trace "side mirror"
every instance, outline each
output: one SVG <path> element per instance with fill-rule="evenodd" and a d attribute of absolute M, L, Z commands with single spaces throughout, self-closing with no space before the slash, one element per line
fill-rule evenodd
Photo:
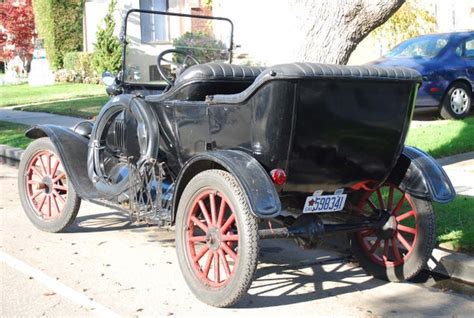
<path fill-rule="evenodd" d="M 110 86 L 114 84 L 115 82 L 115 78 L 111 72 L 109 71 L 104 71 L 102 75 L 102 81 L 106 86 Z"/>

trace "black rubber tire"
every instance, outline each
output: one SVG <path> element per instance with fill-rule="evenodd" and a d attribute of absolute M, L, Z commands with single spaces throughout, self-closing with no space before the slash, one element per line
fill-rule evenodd
<path fill-rule="evenodd" d="M 43 231 L 55 233 L 60 232 L 64 230 L 73 223 L 79 211 L 81 200 L 75 191 L 72 184 L 67 175 L 66 175 L 68 186 L 68 192 L 65 204 L 60 215 L 52 220 L 46 220 L 41 218 L 37 215 L 27 197 L 26 178 L 27 169 L 31 161 L 38 152 L 45 150 L 49 150 L 56 156 L 59 158 L 58 152 L 52 142 L 47 136 L 33 141 L 27 148 L 23 154 L 19 165 L 18 180 L 18 186 L 20 201 L 27 216 L 34 226 Z"/>
<path fill-rule="evenodd" d="M 454 82 L 448 90 L 443 98 L 440 109 L 440 114 L 442 118 L 447 119 L 462 119 L 468 115 L 471 109 L 472 103 L 472 96 L 470 87 L 464 83 L 460 82 Z M 461 89 L 465 91 L 467 95 L 468 99 L 467 106 L 466 110 L 460 114 L 456 114 L 451 107 L 451 96 L 456 89 Z"/>
<path fill-rule="evenodd" d="M 418 237 L 411 255 L 403 264 L 397 266 L 387 267 L 374 262 L 369 258 L 362 248 L 355 234 L 351 235 L 351 249 L 355 258 L 368 274 L 381 279 L 393 282 L 399 282 L 409 280 L 415 277 L 426 265 L 431 255 L 436 242 L 435 215 L 431 202 L 416 198 L 410 197 L 416 209 L 418 228 Z"/>
<path fill-rule="evenodd" d="M 207 304 L 216 307 L 228 307 L 238 302 L 247 292 L 253 279 L 257 264 L 259 240 L 257 219 L 252 213 L 246 199 L 244 192 L 231 174 L 222 170 L 206 170 L 196 175 L 187 185 L 179 201 L 176 219 L 176 247 L 179 264 L 186 282 L 190 289 L 197 298 Z M 216 190 L 226 195 L 235 210 L 236 220 L 239 231 L 239 254 L 238 265 L 227 284 L 219 288 L 206 285 L 197 275 L 193 269 L 189 257 L 185 240 L 187 226 L 186 221 L 193 201 L 205 188 Z"/>

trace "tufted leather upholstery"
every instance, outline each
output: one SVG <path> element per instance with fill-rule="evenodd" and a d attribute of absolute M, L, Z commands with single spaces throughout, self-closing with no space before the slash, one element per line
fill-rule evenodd
<path fill-rule="evenodd" d="M 312 63 L 293 63 L 289 64 L 281 64 L 266 68 L 246 90 L 240 93 L 228 95 L 215 95 L 208 98 L 209 103 L 238 103 L 250 96 L 259 87 L 269 80 L 280 79 L 296 79 L 311 78 L 340 79 L 345 80 L 349 79 L 356 80 L 375 80 L 404 81 L 421 82 L 421 75 L 413 69 L 401 67 L 381 67 L 370 65 L 352 66 Z"/>
<path fill-rule="evenodd" d="M 282 64 L 273 66 L 266 69 L 261 75 L 261 78 L 267 74 L 275 74 L 272 76 L 289 77 L 313 77 L 336 78 L 351 78 L 366 79 L 371 78 L 395 80 L 410 80 L 421 81 L 421 75 L 413 69 L 401 67 L 381 67 L 370 65 L 353 66 L 313 63 L 293 63 L 289 64 Z"/>
<path fill-rule="evenodd" d="M 206 63 L 192 66 L 185 70 L 175 81 L 175 86 L 179 86 L 189 82 L 203 80 L 220 80 L 243 81 L 248 81 L 253 82 L 257 76 L 266 68 L 260 67 L 255 67 L 240 65 L 235 65 L 223 63 Z"/>

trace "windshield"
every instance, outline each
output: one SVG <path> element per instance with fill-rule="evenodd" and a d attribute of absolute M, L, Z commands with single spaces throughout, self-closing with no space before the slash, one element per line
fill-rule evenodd
<path fill-rule="evenodd" d="M 161 84 L 165 82 L 158 71 L 157 60 L 158 55 L 165 50 L 176 49 L 191 55 L 200 63 L 205 63 L 213 61 L 224 62 L 231 62 L 231 51 L 233 27 L 229 19 L 193 16 L 168 12 L 159 12 L 135 10 L 131 10 L 126 17 L 124 33 L 126 41 L 125 62 L 123 66 L 123 78 L 126 83 L 147 84 Z M 192 61 L 179 54 L 171 53 L 162 58 L 162 67 L 168 77 L 176 77 L 176 63 L 187 63 Z"/>
<path fill-rule="evenodd" d="M 389 57 L 412 58 L 429 58 L 437 56 L 440 51 L 447 45 L 449 39 L 447 35 L 432 35 L 434 36 L 423 37 L 411 39 L 401 43 L 393 49 L 387 54 L 384 56 Z"/>

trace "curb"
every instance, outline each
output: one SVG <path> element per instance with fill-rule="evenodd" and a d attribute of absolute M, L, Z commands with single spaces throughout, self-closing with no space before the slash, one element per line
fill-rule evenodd
<path fill-rule="evenodd" d="M 24 151 L 24 149 L 12 147 L 7 145 L 0 144 L 0 157 L 4 157 L 10 159 L 20 161 L 22 155 Z"/>
<path fill-rule="evenodd" d="M 444 166 L 449 165 L 463 161 L 474 159 L 474 151 L 471 152 L 463 153 L 451 156 L 438 159 L 437 160 L 440 165 Z"/>
<path fill-rule="evenodd" d="M 433 272 L 463 281 L 474 285 L 474 257 L 466 254 L 451 251 L 440 247 L 441 248 L 434 248 L 432 255 L 428 263 L 428 268 Z M 346 236 L 330 236 L 324 242 L 322 246 L 332 248 L 347 254 L 349 251 L 349 242 Z M 16 148 L 6 145 L 0 145 L 0 157 L 4 157 L 10 159 L 19 161 L 24 151 L 22 148 Z M 472 158 L 474 152 L 465 154 L 467 155 L 465 156 L 458 155 L 454 157 L 467 158 Z M 452 162 L 462 161 L 467 159 L 454 158 Z"/>
<path fill-rule="evenodd" d="M 465 282 L 469 284 L 474 284 L 474 257 L 463 253 L 457 252 L 440 247 L 435 247 L 427 264 L 430 271 L 439 274 Z M 319 247 L 333 249 L 344 254 L 351 254 L 350 247 L 350 242 L 347 236 L 330 235 L 323 239 Z"/>
<path fill-rule="evenodd" d="M 474 257 L 463 253 L 451 251 L 440 247 L 434 249 L 431 257 L 428 262 L 428 266 L 431 271 L 444 275 L 472 284 L 474 284 Z"/>

